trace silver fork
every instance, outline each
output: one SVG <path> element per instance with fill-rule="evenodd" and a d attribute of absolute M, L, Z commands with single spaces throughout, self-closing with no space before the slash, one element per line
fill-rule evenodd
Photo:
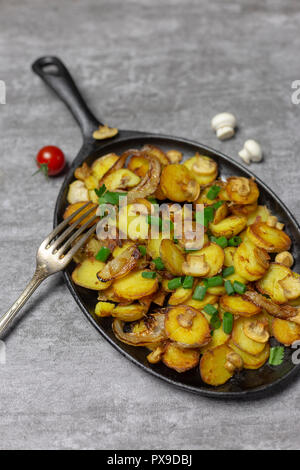
<path fill-rule="evenodd" d="M 66 228 L 74 217 L 78 215 L 88 206 L 88 202 L 67 218 L 52 231 L 42 243 L 38 249 L 36 257 L 36 270 L 31 280 L 23 292 L 10 309 L 0 319 L 0 337 L 13 321 L 18 312 L 31 296 L 36 289 L 47 277 L 64 269 L 70 262 L 75 254 L 83 245 L 96 229 L 96 223 L 97 215 L 92 216 L 88 221 L 72 234 L 75 228 L 90 214 L 94 211 L 94 207 L 85 212 L 67 228 Z M 69 249 L 73 242 L 88 228 L 91 223 L 94 225 Z"/>

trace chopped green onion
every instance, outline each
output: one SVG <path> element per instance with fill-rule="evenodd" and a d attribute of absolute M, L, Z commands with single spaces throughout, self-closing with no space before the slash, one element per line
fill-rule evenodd
<path fill-rule="evenodd" d="M 234 281 L 233 286 L 234 289 L 236 293 L 240 294 L 244 294 L 247 288 L 246 289 L 246 285 L 238 281 Z"/>
<path fill-rule="evenodd" d="M 152 272 L 144 271 L 146 272 L 142 272 L 142 277 L 148 279 L 155 279 L 157 275 L 156 272 Z"/>
<path fill-rule="evenodd" d="M 148 224 L 151 225 L 159 226 L 160 230 L 162 227 L 162 219 L 160 217 L 156 217 L 148 215 L 147 218 Z"/>
<path fill-rule="evenodd" d="M 230 334 L 232 332 L 233 324 L 233 319 L 234 319 L 233 315 L 229 312 L 225 312 L 223 316 L 223 330 L 226 334 Z"/>
<path fill-rule="evenodd" d="M 217 237 L 212 236 L 211 238 L 210 236 L 210 240 L 215 243 L 222 247 L 222 248 L 226 248 L 228 244 L 227 238 L 225 236 Z"/>
<path fill-rule="evenodd" d="M 206 295 L 207 287 L 205 286 L 198 285 L 195 289 L 195 290 L 192 297 L 195 301 L 196 300 L 202 301 Z"/>
<path fill-rule="evenodd" d="M 111 250 L 105 247 L 101 247 L 101 248 L 95 256 L 96 260 L 104 262 L 107 260 L 111 253 Z"/>
<path fill-rule="evenodd" d="M 163 262 L 161 258 L 162 257 L 158 257 L 153 260 L 153 261 L 155 264 L 155 266 L 157 270 L 163 270 L 165 267 Z"/>
<path fill-rule="evenodd" d="M 182 278 L 180 277 L 176 278 L 174 278 L 168 282 L 168 289 L 173 290 L 174 290 L 182 286 Z"/>
<path fill-rule="evenodd" d="M 146 247 L 143 245 L 139 245 L 138 248 L 142 256 L 145 256 L 146 254 Z"/>
<path fill-rule="evenodd" d="M 207 304 L 203 309 L 205 312 L 206 313 L 210 315 L 213 315 L 218 313 L 218 310 L 211 304 Z"/>
<path fill-rule="evenodd" d="M 237 236 L 230 238 L 228 241 L 228 246 L 233 246 L 235 247 L 241 244 L 242 240 L 242 238 L 238 236 Z"/>
<path fill-rule="evenodd" d="M 222 273 L 223 277 L 227 277 L 235 273 L 235 269 L 234 266 L 230 266 L 225 268 L 224 269 Z"/>
<path fill-rule="evenodd" d="M 211 200 L 215 199 L 218 195 L 221 189 L 220 186 L 214 185 L 209 189 L 209 190 L 206 196 L 207 198 Z"/>
<path fill-rule="evenodd" d="M 215 277 L 208 278 L 206 282 L 207 287 L 215 287 L 223 285 L 223 278 L 220 276 L 213 276 Z"/>
<path fill-rule="evenodd" d="M 210 326 L 211 326 L 213 330 L 220 328 L 221 324 L 221 321 L 217 313 L 213 314 L 210 320 Z"/>
<path fill-rule="evenodd" d="M 270 349 L 269 364 L 275 366 L 282 364 L 284 357 L 284 347 L 280 346 L 275 346 L 277 347 L 271 347 Z"/>
<path fill-rule="evenodd" d="M 214 216 L 214 210 L 212 206 L 206 206 L 203 211 L 200 212 L 196 212 L 195 217 L 196 222 L 207 227 L 209 222 L 213 220 Z"/>
<path fill-rule="evenodd" d="M 221 206 L 223 205 L 224 201 L 219 201 L 213 204 L 213 208 L 216 210 Z"/>
<path fill-rule="evenodd" d="M 153 197 L 149 196 L 147 199 L 153 204 L 158 204 L 157 200 Z"/>
<path fill-rule="evenodd" d="M 193 286 L 194 279 L 193 276 L 185 276 L 182 286 L 185 289 L 191 289 Z"/>
<path fill-rule="evenodd" d="M 99 189 L 94 189 L 95 192 L 98 197 L 100 197 L 105 193 L 106 189 L 106 187 L 104 183 Z"/>
<path fill-rule="evenodd" d="M 235 291 L 232 284 L 230 280 L 226 280 L 224 284 L 227 294 L 230 295 L 234 294 Z"/>

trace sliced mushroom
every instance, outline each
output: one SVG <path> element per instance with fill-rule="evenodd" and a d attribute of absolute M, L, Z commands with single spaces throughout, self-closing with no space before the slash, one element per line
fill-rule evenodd
<path fill-rule="evenodd" d="M 209 158 L 204 157 L 199 155 L 196 155 L 197 158 L 195 162 L 192 166 L 192 170 L 197 174 L 202 175 L 211 175 L 216 172 L 217 168 L 217 166 L 216 162 Z"/>
<path fill-rule="evenodd" d="M 282 264 L 288 267 L 290 267 L 293 265 L 294 261 L 294 259 L 291 253 L 287 251 L 283 251 L 283 252 L 277 254 L 275 258 L 275 262 L 278 263 Z"/>
<path fill-rule="evenodd" d="M 198 255 L 188 254 L 186 260 L 182 265 L 182 268 L 183 274 L 198 277 L 202 277 L 208 274 L 210 270 L 210 268 L 208 264 L 205 260 L 205 256 L 204 254 L 199 256 Z"/>
<path fill-rule="evenodd" d="M 296 277 L 293 275 L 288 275 L 283 279 L 279 280 L 278 282 L 283 289 L 284 291 L 285 296 L 288 300 L 292 300 L 298 298 L 300 295 L 300 278 Z"/>
<path fill-rule="evenodd" d="M 164 352 L 165 347 L 161 345 L 159 345 L 156 349 L 149 354 L 147 355 L 147 359 L 151 364 L 155 364 L 159 362 L 160 362 L 161 359 Z"/>
<path fill-rule="evenodd" d="M 247 196 L 251 191 L 250 183 L 249 179 L 248 179 L 244 177 L 233 178 L 232 186 L 231 187 L 232 191 L 236 191 L 239 195 L 243 196 Z"/>
<path fill-rule="evenodd" d="M 124 332 L 125 322 L 118 319 L 114 320 L 112 325 L 114 333 L 119 340 L 127 344 L 138 346 L 146 345 L 149 343 L 155 343 L 160 342 L 166 339 L 166 335 L 164 325 L 165 318 L 165 314 L 157 313 L 159 314 L 153 314 L 137 322 L 132 323 L 128 332 Z"/>
<path fill-rule="evenodd" d="M 181 326 L 184 328 L 188 328 L 192 327 L 193 323 L 193 319 L 195 318 L 196 314 L 196 312 L 191 309 L 186 309 L 184 313 L 180 314 L 177 316 L 177 320 L 180 326 Z"/>
<path fill-rule="evenodd" d="M 86 187 L 83 181 L 79 180 L 77 180 L 70 184 L 68 193 L 67 197 L 68 203 L 72 204 L 83 201 L 88 201 L 89 199 L 88 189 Z"/>
<path fill-rule="evenodd" d="M 226 355 L 226 361 L 224 366 L 229 372 L 233 372 L 236 370 L 241 370 L 243 367 L 243 361 L 242 357 L 238 354 L 236 352 L 232 351 Z"/>
<path fill-rule="evenodd" d="M 200 192 L 200 184 L 195 180 L 189 180 L 187 184 L 183 183 L 182 186 L 183 189 L 186 193 L 186 198 L 187 202 L 192 202 L 198 199 Z"/>
<path fill-rule="evenodd" d="M 270 335 L 266 328 L 268 324 L 258 321 L 253 321 L 249 320 L 251 321 L 245 321 L 243 325 L 243 330 L 246 336 L 254 341 L 258 342 L 259 343 L 266 343 L 268 340 Z"/>
<path fill-rule="evenodd" d="M 100 125 L 98 129 L 93 132 L 93 138 L 97 140 L 102 140 L 110 138 L 118 134 L 118 129 L 116 128 L 111 128 L 106 125 Z"/>
<path fill-rule="evenodd" d="M 166 152 L 166 155 L 170 162 L 171 163 L 180 163 L 183 157 L 183 154 L 179 151 L 175 150 L 171 150 Z"/>

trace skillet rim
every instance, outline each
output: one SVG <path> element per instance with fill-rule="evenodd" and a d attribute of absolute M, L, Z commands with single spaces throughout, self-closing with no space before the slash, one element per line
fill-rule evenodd
<path fill-rule="evenodd" d="M 251 389 L 233 392 L 224 392 L 207 389 L 207 390 L 187 384 L 177 382 L 150 368 L 136 359 L 129 353 L 125 351 L 112 339 L 105 332 L 92 316 L 84 304 L 81 300 L 74 287 L 68 272 L 64 270 L 63 275 L 69 290 L 85 316 L 101 335 L 119 352 L 133 363 L 148 373 L 163 381 L 168 383 L 177 388 L 183 390 L 202 396 L 221 399 L 241 399 L 258 398 L 273 393 L 278 392 L 280 388 L 289 383 L 300 369 L 300 364 L 295 365 L 291 370 L 274 382 Z M 172 141 L 176 144 L 190 145 L 200 147 L 205 151 L 215 154 L 221 160 L 229 163 L 256 180 L 283 210 L 294 225 L 300 236 L 300 226 L 295 217 L 288 208 L 266 183 L 265 183 L 250 170 L 227 155 L 213 148 L 196 141 L 171 135 L 129 130 L 120 130 L 118 135 L 112 139 L 103 142 L 99 148 L 99 152 L 105 151 L 105 147 L 109 146 L 113 143 L 121 143 L 136 138 L 147 140 L 153 138 Z M 76 168 L 86 160 L 91 153 L 84 153 L 95 140 L 85 139 L 77 156 L 73 161 L 66 175 L 58 195 L 55 206 L 54 215 L 54 228 L 59 224 L 58 215 L 61 204 L 64 198 L 64 192 Z"/>

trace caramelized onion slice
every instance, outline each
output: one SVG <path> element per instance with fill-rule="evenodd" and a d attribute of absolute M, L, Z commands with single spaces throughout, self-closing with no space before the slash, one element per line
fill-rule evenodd
<path fill-rule="evenodd" d="M 128 332 L 124 332 L 124 328 L 125 322 L 118 319 L 114 320 L 112 325 L 114 333 L 119 340 L 129 345 L 142 346 L 148 343 L 154 343 L 162 341 L 166 338 L 164 327 L 164 323 L 165 315 L 160 313 L 150 315 L 144 319 L 143 319 L 130 325 L 131 330 Z"/>
<path fill-rule="evenodd" d="M 97 273 L 97 278 L 103 282 L 105 282 L 123 277 L 124 276 L 137 266 L 140 256 L 140 252 L 137 247 L 134 245 L 129 247 L 122 252 L 115 258 L 108 262 L 101 271 Z"/>
<path fill-rule="evenodd" d="M 130 203 L 140 198 L 145 198 L 153 194 L 156 190 L 159 184 L 160 178 L 161 169 L 161 165 L 159 161 L 155 157 L 151 156 L 146 153 L 143 153 L 143 156 L 149 161 L 150 165 L 149 170 L 139 184 L 132 190 L 128 192 L 127 197 L 127 203 Z"/>
<path fill-rule="evenodd" d="M 257 306 L 263 308 L 270 314 L 275 317 L 283 319 L 289 319 L 293 322 L 293 318 L 300 314 L 300 310 L 296 307 L 288 305 L 280 305 L 273 303 L 273 302 L 257 292 L 253 290 L 249 290 L 245 292 L 244 297 L 249 300 Z"/>

